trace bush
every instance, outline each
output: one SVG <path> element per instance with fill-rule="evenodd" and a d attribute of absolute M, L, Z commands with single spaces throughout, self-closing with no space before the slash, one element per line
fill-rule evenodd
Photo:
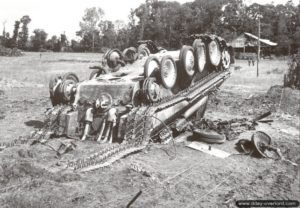
<path fill-rule="evenodd" d="M 21 56 L 23 55 L 22 51 L 16 48 L 11 49 L 9 48 L 4 47 L 0 45 L 0 56 L 11 56 L 9 57 L 16 56 Z"/>
<path fill-rule="evenodd" d="M 288 62 L 289 68 L 287 74 L 284 75 L 284 86 L 287 87 L 295 88 L 300 90 L 300 50 L 298 50 L 298 54 L 292 56 L 292 57 L 289 63 Z"/>

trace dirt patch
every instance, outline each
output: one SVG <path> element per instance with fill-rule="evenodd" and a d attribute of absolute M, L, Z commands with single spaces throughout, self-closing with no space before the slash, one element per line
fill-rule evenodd
<path fill-rule="evenodd" d="M 281 86 L 277 85 L 271 87 L 265 94 L 259 95 L 251 94 L 246 98 L 241 95 L 238 95 L 233 92 L 227 91 L 222 91 L 216 96 L 212 98 L 210 102 L 211 106 L 209 107 L 216 111 L 219 106 L 225 107 L 226 111 L 234 112 L 238 115 L 247 115 L 252 116 L 259 115 L 265 112 L 269 111 L 274 112 L 278 112 L 278 111 L 292 115 L 300 115 L 300 91 L 295 89 L 288 88 L 284 88 Z"/>
<path fill-rule="evenodd" d="M 244 155 L 233 155 L 225 159 L 221 159 L 198 151 L 187 148 L 184 144 L 152 144 L 145 150 L 123 158 L 109 167 L 86 173 L 75 172 L 65 170 L 65 165 L 79 158 L 85 158 L 105 148 L 110 144 L 100 144 L 93 141 L 87 141 L 71 140 L 77 145 L 76 149 L 57 158 L 56 152 L 47 146 L 38 144 L 30 146 L 27 144 L 14 146 L 0 151 L 0 206 L 5 208 L 50 207 L 54 208 L 71 207 L 77 208 L 86 207 L 124 207 L 142 189 L 142 193 L 132 207 L 157 207 L 161 208 L 194 207 L 235 207 L 236 200 L 259 199 L 297 199 L 299 195 L 299 176 L 298 169 L 288 163 L 278 160 L 254 158 Z M 72 65 L 70 59 L 87 60 L 94 55 L 94 61 L 99 60 L 97 54 L 67 54 L 59 53 L 43 54 L 43 60 L 69 60 L 57 64 L 44 62 L 40 65 L 39 53 L 31 53 L 20 65 L 21 60 L 16 58 L 15 62 L 1 62 L 6 68 L 0 71 L 2 75 L 0 79 L 0 100 L 1 106 L 0 110 L 6 117 L 0 120 L 1 141 L 12 141 L 22 135 L 26 136 L 32 130 L 41 126 L 44 119 L 44 112 L 47 107 L 51 106 L 47 86 L 39 88 L 35 84 L 41 83 L 41 78 L 56 70 L 62 73 L 69 71 L 80 72 L 80 77 L 88 77 L 87 65 L 77 63 Z M 209 102 L 205 117 L 214 120 L 222 119 L 227 120 L 235 118 L 249 118 L 271 109 L 275 112 L 280 100 L 282 88 L 278 87 L 271 88 L 268 93 L 262 94 L 271 86 L 263 81 L 264 88 L 260 88 L 261 80 L 257 80 L 254 72 L 242 69 L 235 72 L 237 76 L 228 81 L 228 85 L 221 89 Z M 300 164 L 299 147 L 299 134 L 294 124 L 296 120 L 277 119 L 273 114 L 269 117 L 275 121 L 270 124 L 260 124 L 255 128 L 270 135 L 274 144 L 281 149 L 283 155 L 294 162 Z M 288 98 L 282 99 L 282 108 L 289 112 L 289 105 L 294 105 L 298 98 L 286 101 L 293 95 L 297 96 L 295 90 L 284 89 Z M 220 145 L 211 144 L 214 147 L 233 154 L 240 153 L 235 150 L 235 141 L 227 141 Z M 130 169 L 131 164 L 136 161 L 140 162 L 154 177 Z M 71 141 L 66 138 L 56 138 L 49 141 L 49 145 L 55 147 L 62 142 Z M 275 77 L 275 72 L 265 78 L 274 85 L 274 80 L 282 80 L 282 77 Z M 238 138 L 251 139 L 252 131 L 245 131 Z M 15 77 L 11 76 L 12 70 L 16 68 L 16 62 L 20 69 Z M 28 76 L 28 70 L 33 70 L 29 81 L 21 78 Z M 23 84 L 13 83 L 8 85 L 11 80 L 20 80 Z M 261 77 L 266 76 L 265 70 L 261 72 Z M 263 70 L 271 63 L 267 62 Z M 252 72 L 253 80 L 249 79 Z M 276 66 L 280 64 L 273 62 Z"/>

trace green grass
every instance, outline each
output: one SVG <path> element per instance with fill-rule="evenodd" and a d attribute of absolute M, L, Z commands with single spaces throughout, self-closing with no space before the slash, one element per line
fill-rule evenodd
<path fill-rule="evenodd" d="M 41 58 L 39 53 L 30 52 L 32 53 L 25 53 L 25 55 L 20 57 L 0 57 L 0 64 L 1 68 L 0 73 L 0 80 L 4 78 L 10 80 L 14 80 L 22 82 L 24 81 L 33 83 L 46 84 L 47 86 L 50 76 L 57 73 L 62 74 L 68 72 L 75 72 L 79 77 L 81 81 L 88 78 L 91 71 L 88 66 L 99 65 L 101 58 L 102 54 L 90 53 L 41 53 Z"/>
<path fill-rule="evenodd" d="M 47 86 L 51 75 L 56 74 L 62 74 L 68 72 L 75 72 L 82 81 L 88 78 L 91 71 L 88 66 L 99 65 L 102 54 L 92 53 L 36 53 L 32 52 L 30 53 L 25 53 L 25 55 L 21 57 L 0 57 L 0 64 L 1 68 L 0 73 L 0 82 L 1 84 L 1 79 L 14 80 L 21 82 L 41 84 Z M 232 73 L 230 78 L 223 84 L 223 89 L 230 90 L 238 90 L 237 93 L 242 92 L 256 92 L 260 93 L 265 92 L 273 85 L 282 85 L 283 81 L 283 73 L 288 69 L 287 61 L 281 60 L 261 60 L 259 64 L 259 77 L 256 76 L 256 66 L 248 66 L 247 60 L 237 60 L 231 69 Z M 233 67 L 240 67 L 240 70 L 234 70 Z"/>
<path fill-rule="evenodd" d="M 271 86 L 278 85 L 283 85 L 283 76 L 288 68 L 287 61 L 281 60 L 261 60 L 259 63 L 259 75 L 257 78 L 257 67 L 255 62 L 255 66 L 248 66 L 247 60 L 236 60 L 236 62 L 231 69 L 231 75 L 229 79 L 223 84 L 223 89 L 236 91 L 238 93 L 248 92 L 257 93 L 263 93 L 267 91 Z M 234 70 L 234 66 L 240 68 L 239 70 Z"/>

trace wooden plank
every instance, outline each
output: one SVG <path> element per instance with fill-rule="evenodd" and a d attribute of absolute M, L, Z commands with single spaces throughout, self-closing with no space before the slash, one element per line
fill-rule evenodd
<path fill-rule="evenodd" d="M 191 142 L 190 144 L 186 145 L 188 147 L 197 150 L 201 151 L 210 155 L 212 155 L 223 159 L 228 157 L 232 154 L 226 152 L 213 147 L 204 143 L 200 142 Z"/>

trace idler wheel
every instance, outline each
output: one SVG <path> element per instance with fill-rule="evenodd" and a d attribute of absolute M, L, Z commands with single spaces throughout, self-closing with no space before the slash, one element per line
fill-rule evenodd
<path fill-rule="evenodd" d="M 59 89 L 59 93 L 62 98 L 63 102 L 65 102 L 66 103 L 71 101 L 73 97 L 74 93 L 74 88 L 79 81 L 79 79 L 75 73 L 69 72 L 70 73 L 66 73 L 63 77 L 63 81 L 60 85 L 58 91 Z"/>
<path fill-rule="evenodd" d="M 220 64 L 221 58 L 221 54 L 220 45 L 216 39 L 212 39 L 210 43 L 208 44 L 208 48 L 210 63 L 215 66 L 218 66 Z"/>
<path fill-rule="evenodd" d="M 174 60 L 171 56 L 167 55 L 162 58 L 160 66 L 161 66 L 160 72 L 162 84 L 163 84 L 165 88 L 169 89 L 173 88 L 176 82 L 177 78 L 177 70 L 176 65 Z"/>
<path fill-rule="evenodd" d="M 73 80 L 67 79 L 68 80 L 63 81 L 60 86 L 60 92 L 64 102 L 68 102 L 72 100 L 71 99 L 74 93 L 73 94 L 73 89 L 76 84 Z"/>
<path fill-rule="evenodd" d="M 224 51 L 223 49 L 222 56 L 222 65 L 224 69 L 228 69 L 230 66 L 230 56 L 229 52 L 225 49 Z"/>

